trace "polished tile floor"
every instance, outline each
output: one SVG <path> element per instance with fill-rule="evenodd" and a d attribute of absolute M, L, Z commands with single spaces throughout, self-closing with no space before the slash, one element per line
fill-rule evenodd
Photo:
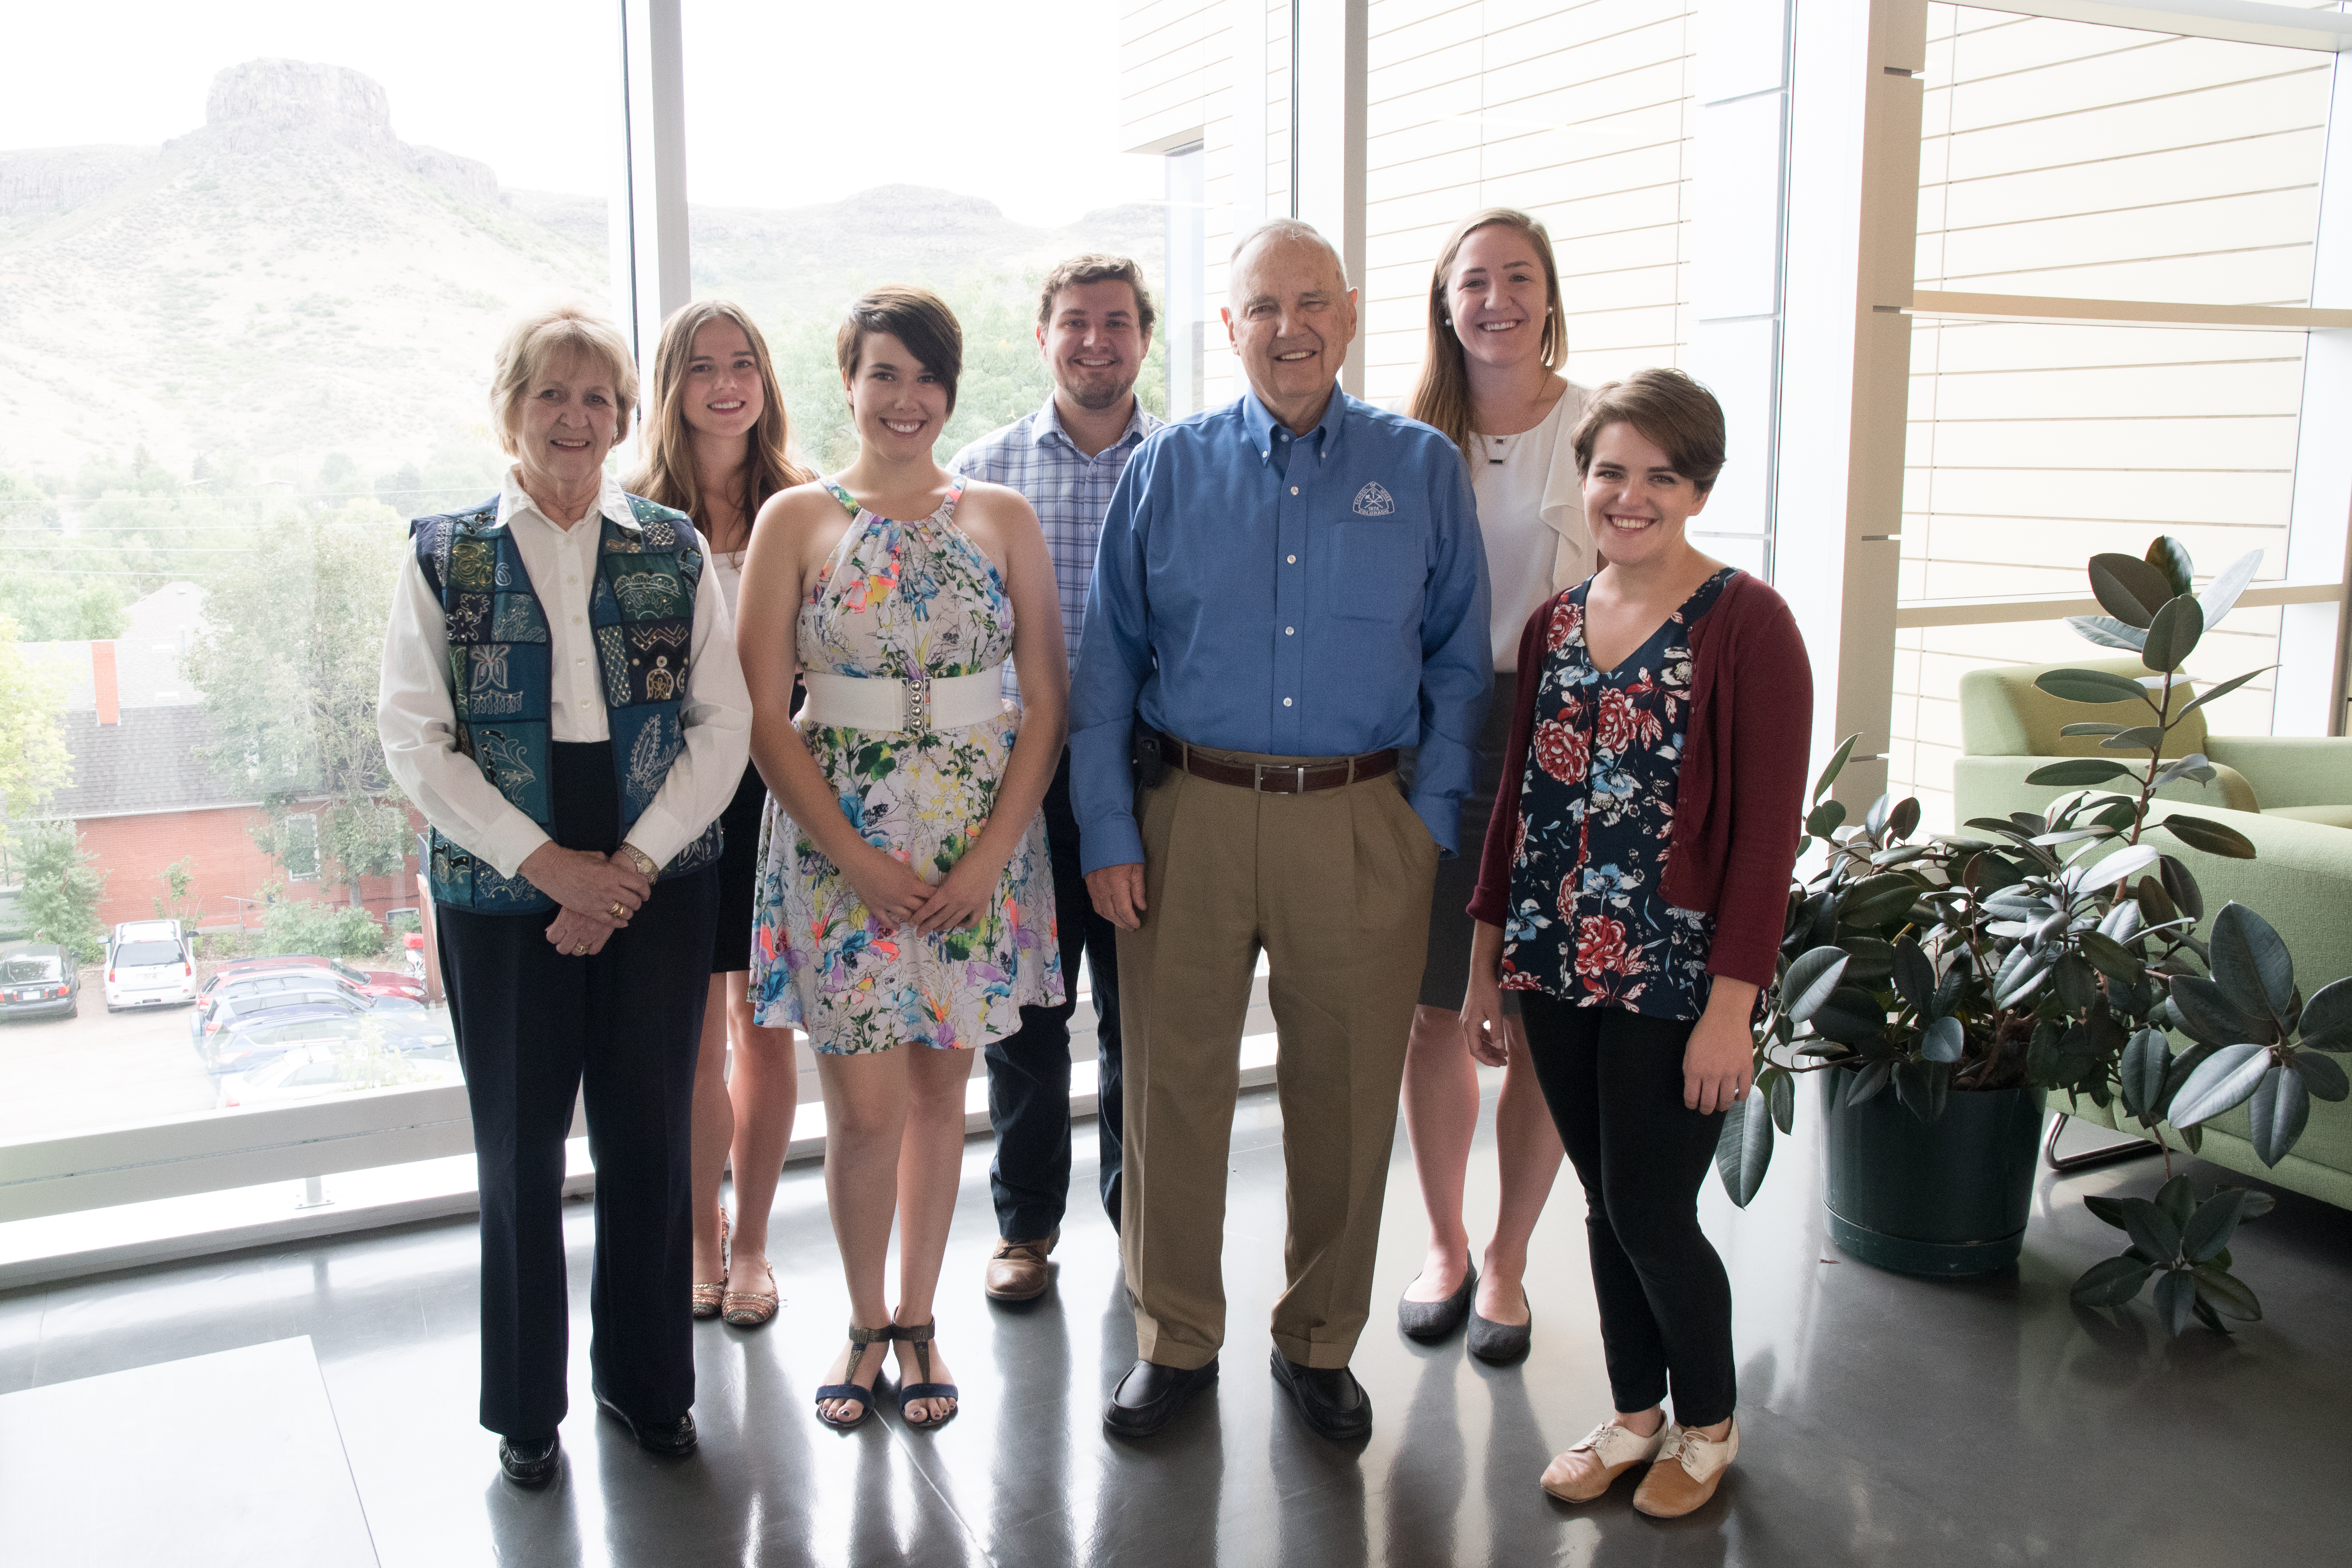
<path fill-rule="evenodd" d="M 2168 1341 L 2143 1306 L 2112 1320 L 2069 1308 L 2071 1279 L 2120 1242 L 2078 1203 L 2088 1191 L 2152 1192 L 2162 1170 L 2147 1161 L 2041 1184 L 2026 1258 L 2018 1270 L 1969 1283 L 1927 1283 L 1841 1259 L 1821 1235 L 1814 1149 L 1787 1142 L 1755 1206 L 1734 1212 L 1710 1181 L 1703 1210 L 1735 1279 L 1745 1452 L 1716 1502 L 1688 1520 L 1663 1525 L 1632 1510 L 1629 1484 L 1583 1510 L 1552 1504 L 1535 1485 L 1549 1455 L 1578 1438 L 1608 1407 L 1570 1176 L 1537 1235 L 1534 1355 L 1500 1371 L 1397 1336 L 1389 1307 L 1420 1259 L 1419 1205 L 1401 1136 L 1392 1171 L 1374 1319 L 1355 1363 L 1377 1405 L 1377 1432 L 1361 1449 L 1329 1447 L 1304 1429 L 1267 1376 L 1264 1321 L 1281 1279 L 1279 1118 L 1270 1094 L 1245 1096 L 1237 1121 L 1226 1259 L 1232 1334 L 1222 1384 L 1148 1447 L 1106 1440 L 1097 1407 L 1134 1353 L 1111 1231 L 1093 1205 L 1075 1205 L 1059 1249 L 1057 1291 L 1021 1311 L 991 1308 L 977 1287 L 990 1237 L 985 1141 L 971 1143 L 939 1321 L 964 1394 L 963 1415 L 937 1434 L 911 1434 L 892 1416 L 845 1436 L 817 1426 L 808 1411 L 845 1316 L 815 1168 L 791 1171 L 778 1202 L 786 1311 L 763 1332 L 699 1327 L 701 1457 L 667 1463 L 643 1455 L 586 1400 L 588 1208 L 573 1205 L 574 1395 L 563 1480 L 542 1494 L 520 1494 L 499 1479 L 492 1439 L 473 1425 L 475 1230 L 468 1221 L 426 1225 L 0 1295 L 0 1394 L 308 1334 L 315 1350 L 378 1558 L 383 1564 L 741 1564 L 1251 1565 L 2041 1563 L 2155 1568 L 2235 1560 L 2309 1565 L 2345 1560 L 2352 1429 L 2352 1215 L 2293 1196 L 2243 1232 L 2235 1257 L 2270 1316 L 2229 1342 L 2198 1330 Z M 138 1481 L 93 1449 L 85 1494 L 55 1496 L 59 1510 L 96 1510 Z M 172 1561 L 187 1568 L 236 1560 L 233 1542 L 177 1541 Z M 1492 1152 L 1473 1161 L 1473 1215 L 1492 1215 Z"/>

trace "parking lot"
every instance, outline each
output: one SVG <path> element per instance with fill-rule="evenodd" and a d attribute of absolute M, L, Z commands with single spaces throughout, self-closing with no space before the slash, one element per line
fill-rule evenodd
<path fill-rule="evenodd" d="M 110 1014 L 103 1004 L 93 968 L 86 970 L 79 1017 L 0 1021 L 0 1142 L 47 1137 L 215 1110 L 216 1089 L 188 1040 L 189 1005 L 159 1006 Z"/>

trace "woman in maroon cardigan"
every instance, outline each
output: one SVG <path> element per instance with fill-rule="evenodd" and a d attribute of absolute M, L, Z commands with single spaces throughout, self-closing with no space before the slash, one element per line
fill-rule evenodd
<path fill-rule="evenodd" d="M 1705 1504 L 1738 1450 L 1729 1280 L 1697 1222 L 1696 1201 L 1727 1108 L 1749 1089 L 1753 1005 L 1773 975 L 1795 852 L 1811 726 L 1811 668 L 1792 616 L 1769 585 L 1700 553 L 1685 537 L 1725 461 L 1724 419 L 1714 396 L 1677 370 L 1650 370 L 1598 390 L 1572 437 L 1587 521 L 1603 570 L 1540 606 L 1521 636 L 1517 713 L 1470 912 L 1479 921 L 1463 1021 L 1472 1053 L 1492 1065 L 1506 1059 L 1499 992 L 1519 992 L 1530 1062 L 1587 1196 L 1590 1251 L 1615 1414 L 1545 1471 L 1545 1490 L 1570 1502 L 1596 1499 L 1625 1470 L 1647 1463 L 1635 1507 L 1667 1518 Z M 1670 1379 L 1676 1420 L 1663 1416 Z"/>

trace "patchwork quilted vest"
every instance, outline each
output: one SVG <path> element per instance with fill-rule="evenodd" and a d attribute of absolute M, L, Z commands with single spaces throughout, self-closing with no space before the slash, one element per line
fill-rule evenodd
<path fill-rule="evenodd" d="M 547 618 L 495 499 L 467 511 L 418 518 L 411 523 L 413 549 L 426 581 L 444 608 L 457 743 L 509 802 L 551 833 L 551 649 Z M 601 542 L 589 612 L 618 784 L 621 833 L 625 834 L 656 795 L 685 743 L 680 721 L 703 555 L 700 541 L 685 514 L 631 495 L 626 500 L 640 528 L 634 533 L 600 514 Z M 520 876 L 510 878 L 434 829 L 425 836 L 425 859 L 435 900 L 473 912 L 525 914 L 551 910 L 555 902 Z M 720 826 L 716 821 L 657 873 L 664 878 L 701 870 L 720 856 Z"/>

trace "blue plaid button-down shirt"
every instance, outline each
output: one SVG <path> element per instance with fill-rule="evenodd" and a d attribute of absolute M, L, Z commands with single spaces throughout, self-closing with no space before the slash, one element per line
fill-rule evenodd
<path fill-rule="evenodd" d="M 1022 494 L 1036 510 L 1055 565 L 1066 653 L 1074 668 L 1084 626 L 1085 607 L 1103 522 L 1116 487 L 1133 451 L 1164 422 L 1146 412 L 1138 399 L 1127 429 L 1108 447 L 1090 458 L 1070 440 L 1060 421 L 1051 395 L 1041 409 L 962 447 L 946 466 L 959 476 L 1005 485 Z M 1018 695 L 1011 661 L 1006 662 L 1005 693 Z"/>

